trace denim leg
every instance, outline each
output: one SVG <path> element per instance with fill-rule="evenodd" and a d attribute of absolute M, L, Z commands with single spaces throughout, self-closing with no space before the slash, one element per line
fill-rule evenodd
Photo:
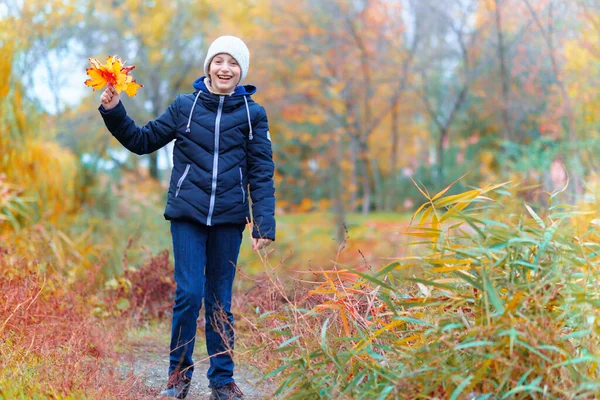
<path fill-rule="evenodd" d="M 194 370 L 192 357 L 197 327 L 197 321 L 203 298 L 205 281 L 204 271 L 206 262 L 206 247 L 209 229 L 205 226 L 184 221 L 171 221 L 174 259 L 174 274 L 176 285 L 175 303 L 173 309 L 170 349 L 170 357 L 169 374 L 176 369 L 185 370 L 185 374 L 191 378 Z"/>
<path fill-rule="evenodd" d="M 210 367 L 207 374 L 210 387 L 218 387 L 234 381 L 233 377 L 234 363 L 231 355 L 227 350 L 234 348 L 234 333 L 233 329 L 234 319 L 231 311 L 232 291 L 236 268 L 243 232 L 245 225 L 220 225 L 209 228 L 209 234 L 207 252 L 206 279 L 205 288 L 206 338 L 207 352 L 210 357 Z"/>

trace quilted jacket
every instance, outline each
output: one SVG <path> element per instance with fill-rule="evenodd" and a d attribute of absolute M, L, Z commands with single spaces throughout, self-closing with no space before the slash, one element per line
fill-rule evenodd
<path fill-rule="evenodd" d="M 194 93 L 179 95 L 161 116 L 140 127 L 128 116 L 121 101 L 114 109 L 107 110 L 101 105 L 99 110 L 109 131 L 124 147 L 136 154 L 150 154 L 174 139 L 173 163 L 164 218 L 169 219 L 187 220 L 209 226 L 232 223 L 245 223 L 250 217 L 248 193 L 252 201 L 253 237 L 275 239 L 276 226 L 274 216 L 275 204 L 273 176 L 274 166 L 267 116 L 264 108 L 252 100 L 251 96 L 257 90 L 253 85 L 238 86 L 231 96 L 211 94 L 204 84 L 204 76 L 194 82 Z"/>

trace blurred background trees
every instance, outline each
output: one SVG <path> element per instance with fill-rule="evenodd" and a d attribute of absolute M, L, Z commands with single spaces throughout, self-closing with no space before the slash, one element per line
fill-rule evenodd
<path fill-rule="evenodd" d="M 118 178 L 124 170 L 164 182 L 169 178 L 170 147 L 142 158 L 125 152 L 104 128 L 97 112 L 99 92 L 92 93 L 82 85 L 88 58 L 115 54 L 137 67 L 135 77 L 146 86 L 135 98 L 124 100 L 129 113 L 139 125 L 161 114 L 178 93 L 194 91 L 190 83 L 201 74 L 206 46 L 218 35 L 233 34 L 243 37 L 251 47 L 252 63 L 246 83 L 258 85 L 256 99 L 268 109 L 277 165 L 278 204 L 282 212 L 334 211 L 340 227 L 346 212 L 411 211 L 420 196 L 410 178 L 420 181 L 434 192 L 467 173 L 455 190 L 484 181 L 512 180 L 540 186 L 538 191 L 526 190 L 532 201 L 544 201 L 541 194 L 563 186 L 568 177 L 573 198 L 583 193 L 595 170 L 598 141 L 597 93 L 600 52 L 598 45 L 600 14 L 598 2 L 586 0 L 453 0 L 442 3 L 431 0 L 294 1 L 248 0 L 226 6 L 203 0 L 26 1 L 9 1 L 0 6 L 2 59 L 3 136 L 5 155 L 35 124 L 40 137 L 68 148 L 91 180 L 99 170 Z M 2 171 L 11 172 L 7 162 Z"/>

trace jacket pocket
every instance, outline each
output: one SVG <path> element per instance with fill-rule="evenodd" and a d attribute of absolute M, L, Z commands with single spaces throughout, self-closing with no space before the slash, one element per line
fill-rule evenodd
<path fill-rule="evenodd" d="M 176 190 L 175 197 L 178 197 L 181 187 L 181 186 L 185 179 L 188 173 L 191 166 L 191 164 L 186 164 L 186 168 L 184 172 L 178 181 Z"/>
<path fill-rule="evenodd" d="M 242 192 L 242 203 L 245 203 L 246 197 L 246 195 L 243 183 L 243 176 L 242 169 L 243 168 L 239 167 L 240 181 L 240 185 Z"/>

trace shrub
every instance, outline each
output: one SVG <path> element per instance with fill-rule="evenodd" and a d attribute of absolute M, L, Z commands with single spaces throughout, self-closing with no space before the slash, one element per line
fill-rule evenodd
<path fill-rule="evenodd" d="M 173 305 L 175 288 L 176 284 L 173 278 L 173 266 L 169 259 L 169 252 L 165 250 L 152 258 L 138 269 L 129 267 L 119 279 L 114 278 L 107 283 L 108 289 L 104 297 L 107 307 L 118 315 L 127 316 L 137 323 L 141 320 L 150 321 L 148 320 L 164 319 L 170 312 Z"/>
<path fill-rule="evenodd" d="M 118 337 L 122 334 L 118 324 L 101 321 L 91 315 L 87 299 L 90 295 L 90 286 L 83 284 L 70 286 L 60 274 L 43 272 L 43 257 L 19 254 L 9 247 L 0 247 L 0 291 L 2 295 L 3 305 L 0 310 L 0 398 L 62 398 L 67 395 L 73 398 L 94 398 L 113 399 L 127 397 L 132 387 L 139 384 L 135 379 L 121 376 L 118 367 L 114 361 L 117 357 L 115 349 Z"/>

